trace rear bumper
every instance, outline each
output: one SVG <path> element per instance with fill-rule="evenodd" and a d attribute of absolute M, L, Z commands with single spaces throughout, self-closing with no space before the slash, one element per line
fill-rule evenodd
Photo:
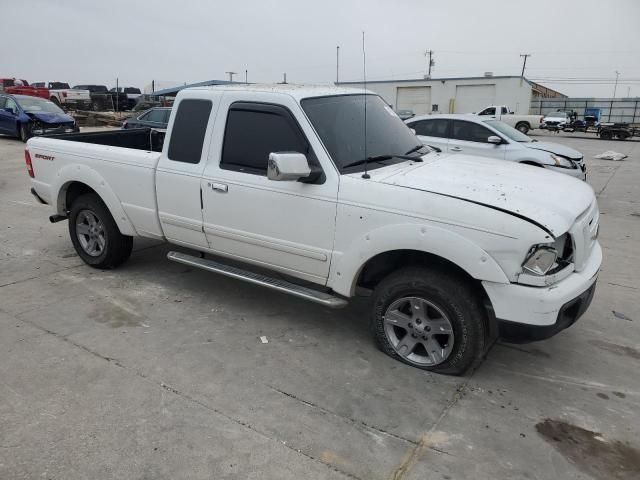
<path fill-rule="evenodd" d="M 45 124 L 44 126 L 37 128 L 33 128 L 31 131 L 32 134 L 36 136 L 56 134 L 71 133 L 76 133 L 80 131 L 78 126 L 60 126 L 52 128 L 48 128 Z"/>
<path fill-rule="evenodd" d="M 69 99 L 67 98 L 65 102 L 61 105 L 66 108 L 73 109 L 85 110 L 89 110 L 91 106 L 91 100 L 85 99 Z"/>
<path fill-rule="evenodd" d="M 564 279 L 552 285 L 544 287 L 533 287 L 513 283 L 509 284 L 503 284 L 491 282 L 482 282 L 494 311 L 503 331 L 508 329 L 502 325 L 510 324 L 508 330 L 532 331 L 538 331 L 537 339 L 546 338 L 551 336 L 574 323 L 586 310 L 590 304 L 602 259 L 602 251 L 600 245 L 596 242 L 585 267 L 582 271 L 573 273 Z"/>

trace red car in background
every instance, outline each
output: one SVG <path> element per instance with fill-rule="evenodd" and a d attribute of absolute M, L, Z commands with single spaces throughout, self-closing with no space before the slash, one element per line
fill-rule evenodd
<path fill-rule="evenodd" d="M 38 88 L 30 86 L 28 81 L 14 78 L 0 78 L 0 91 L 8 94 L 23 95 L 39 97 L 49 100 L 49 90 L 46 88 Z"/>

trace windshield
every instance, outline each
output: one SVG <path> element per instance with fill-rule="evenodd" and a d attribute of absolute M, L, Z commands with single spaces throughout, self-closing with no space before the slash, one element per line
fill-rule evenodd
<path fill-rule="evenodd" d="M 532 142 L 531 138 L 512 127 L 500 121 L 494 120 L 484 122 L 497 130 L 502 134 L 512 140 L 518 142 L 523 143 L 527 143 Z"/>
<path fill-rule="evenodd" d="M 141 92 L 139 88 L 131 87 L 127 87 L 124 89 L 124 93 L 131 94 L 141 94 Z"/>
<path fill-rule="evenodd" d="M 60 82 L 50 82 L 50 87 L 48 88 L 55 89 L 68 89 L 70 88 L 68 83 Z"/>
<path fill-rule="evenodd" d="M 354 94 L 324 97 L 315 97 L 302 100 L 301 104 L 331 157 L 341 172 L 348 165 L 371 157 L 402 155 L 418 150 L 422 145 L 412 132 L 383 100 L 377 95 Z M 386 160 L 369 163 L 368 169 L 372 170 L 393 163 L 407 160 L 403 159 L 391 158 Z M 364 105 L 366 96 L 367 127 L 366 134 L 367 143 L 365 156 Z M 348 168 L 349 172 L 365 170 L 364 163 Z"/>
<path fill-rule="evenodd" d="M 24 97 L 19 99 L 19 102 L 18 102 L 24 111 L 30 113 L 64 113 L 62 109 L 55 105 L 53 102 L 36 97 Z"/>
<path fill-rule="evenodd" d="M 552 112 L 547 115 L 548 118 L 566 118 L 567 116 L 568 115 L 564 112 Z"/>

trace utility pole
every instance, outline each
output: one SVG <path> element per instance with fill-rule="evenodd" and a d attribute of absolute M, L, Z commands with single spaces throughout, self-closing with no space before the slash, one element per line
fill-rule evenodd
<path fill-rule="evenodd" d="M 229 81 L 232 82 L 233 82 L 233 75 L 237 74 L 237 72 L 230 71 L 226 71 L 228 72 L 224 72 L 229 75 Z"/>
<path fill-rule="evenodd" d="M 245 69 L 245 84 L 248 84 L 248 71 L 249 70 Z"/>
<path fill-rule="evenodd" d="M 620 74 L 621 73 L 616 70 L 615 72 L 616 74 L 616 78 L 614 86 L 613 98 L 617 97 L 616 96 L 616 93 L 617 89 L 618 81 Z"/>
<path fill-rule="evenodd" d="M 522 83 L 524 78 L 524 74 L 526 66 L 527 58 L 531 56 L 531 54 L 520 54 L 520 57 L 523 57 L 523 65 L 521 75 L 520 84 L 522 87 Z"/>
<path fill-rule="evenodd" d="M 425 79 L 430 79 L 431 77 L 431 70 L 434 65 L 435 65 L 435 61 L 432 57 L 434 53 L 433 50 L 427 50 L 424 52 L 427 69 L 427 72 L 425 76 Z M 428 56 L 428 61 L 427 59 Z"/>
<path fill-rule="evenodd" d="M 340 47 L 338 46 L 336 46 L 336 84 L 340 83 L 339 82 L 339 51 Z"/>
<path fill-rule="evenodd" d="M 287 84 L 286 72 L 284 72 L 283 75 L 283 82 L 281 83 L 286 84 Z"/>

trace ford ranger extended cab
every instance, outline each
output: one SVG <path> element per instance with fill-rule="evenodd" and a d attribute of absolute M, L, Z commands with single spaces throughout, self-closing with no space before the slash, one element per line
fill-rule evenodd
<path fill-rule="evenodd" d="M 488 118 L 496 119 L 501 121 L 525 134 L 530 130 L 540 128 L 544 117 L 540 115 L 529 115 L 515 114 L 510 110 L 508 106 L 502 105 L 494 105 L 485 108 L 478 113 L 478 115 Z"/>
<path fill-rule="evenodd" d="M 34 194 L 54 209 L 50 221 L 68 220 L 70 237 L 79 256 L 92 268 L 116 268 L 130 256 L 134 236 L 165 240 L 185 248 L 167 254 L 170 260 L 260 285 L 332 307 L 343 307 L 351 296 L 369 296 L 371 330 L 382 351 L 410 365 L 442 373 L 461 374 L 478 362 L 497 335 L 534 340 L 550 337 L 575 322 L 591 303 L 602 256 L 597 238 L 599 214 L 593 189 L 582 181 L 540 169 L 487 158 L 437 153 L 424 146 L 381 98 L 365 90 L 287 85 L 234 85 L 185 89 L 178 94 L 163 142 L 161 132 L 137 129 L 30 139 L 24 154 Z"/>

